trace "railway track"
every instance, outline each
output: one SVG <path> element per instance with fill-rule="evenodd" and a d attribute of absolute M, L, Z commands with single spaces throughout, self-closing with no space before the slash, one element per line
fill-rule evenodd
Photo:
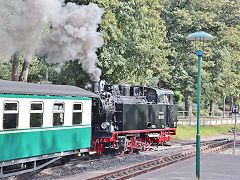
<path fill-rule="evenodd" d="M 109 173 L 94 177 L 88 179 L 88 180 L 115 179 L 119 180 L 128 179 L 157 169 L 182 161 L 193 157 L 197 154 L 195 149 L 190 149 L 192 150 L 187 150 L 180 153 L 178 153 L 164 157 L 160 157 L 160 158 L 142 163 L 126 168 L 115 171 Z M 201 150 L 201 154 L 205 154 L 207 153 L 214 152 L 228 148 L 232 146 L 233 146 L 233 141 L 227 140 L 222 140 L 224 141 L 216 142 L 212 144 L 205 145 L 200 148 Z"/>
<path fill-rule="evenodd" d="M 109 154 L 108 155 L 102 156 L 98 156 L 80 157 L 76 157 L 71 159 L 68 163 L 70 165 L 77 165 L 81 160 L 81 164 L 95 164 L 101 162 L 110 160 L 110 161 L 114 158 L 115 158 L 120 155 Z M 226 139 L 219 139 L 211 141 L 203 141 L 201 142 L 201 146 L 204 146 L 210 144 L 214 141 L 215 142 L 223 141 L 227 141 L 228 139 L 224 138 Z M 132 154 L 123 154 L 125 155 L 121 157 L 128 158 L 129 155 L 131 157 L 138 156 L 138 153 L 134 153 Z M 59 163 L 57 164 L 53 164 L 52 167 L 53 169 L 54 167 L 57 168 L 62 166 L 61 162 L 59 165 Z M 194 141 L 193 143 L 185 143 L 181 145 L 184 146 L 195 145 Z M 176 147 L 167 146 L 165 149 L 176 149 Z M 153 149 L 150 150 L 154 150 L 154 147 Z M 162 147 L 161 151 L 163 149 Z"/>
<path fill-rule="evenodd" d="M 88 159 L 81 162 L 81 163 L 85 164 L 90 163 L 96 163 L 100 161 L 100 162 L 106 160 L 113 160 L 111 159 L 120 155 L 116 155 L 110 154 L 112 155 L 98 156 L 93 156 Z M 205 146 L 213 143 L 214 142 L 230 141 L 226 138 L 222 138 L 224 139 L 218 139 L 214 140 L 204 141 L 201 142 L 201 146 Z M 80 158 L 75 158 L 70 161 L 70 163 L 79 162 L 79 160 L 84 160 Z M 128 158 L 128 156 L 134 157 L 132 156 L 136 156 L 139 154 L 124 154 L 124 158 Z M 193 143 L 183 143 L 182 146 L 195 145 L 195 142 L 191 142 Z M 165 150 L 166 149 L 170 149 L 173 148 L 173 149 L 177 147 L 171 147 L 171 144 L 170 146 L 166 146 Z M 162 147 L 161 151 L 163 149 Z M 155 148 L 151 149 L 152 150 Z"/>

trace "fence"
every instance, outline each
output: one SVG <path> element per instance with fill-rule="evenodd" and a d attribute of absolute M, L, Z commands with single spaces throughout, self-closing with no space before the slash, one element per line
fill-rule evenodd
<path fill-rule="evenodd" d="M 234 124 L 235 122 L 235 114 L 233 114 L 229 111 L 227 111 L 223 114 L 224 113 L 215 112 L 217 113 L 212 114 L 209 112 L 205 111 L 201 111 L 200 120 L 200 125 L 213 125 L 230 124 Z M 196 111 L 192 111 L 192 113 L 190 113 L 186 111 L 178 111 L 178 124 L 187 125 L 197 125 L 197 113 Z M 236 120 L 237 118 L 237 123 L 240 124 L 240 115 L 238 114 L 237 113 Z"/>

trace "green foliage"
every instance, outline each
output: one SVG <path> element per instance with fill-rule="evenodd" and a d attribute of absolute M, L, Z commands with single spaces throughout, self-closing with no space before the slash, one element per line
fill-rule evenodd
<path fill-rule="evenodd" d="M 30 65 L 28 77 L 28 81 L 37 83 L 38 82 L 44 81 L 46 78 L 46 74 L 47 64 L 44 59 L 36 58 L 35 59 L 31 61 L 31 65 Z"/>
<path fill-rule="evenodd" d="M 175 92 L 174 101 L 174 102 L 178 103 L 183 102 L 183 100 L 184 96 L 182 95 L 180 91 L 175 91 L 174 94 Z"/>
<path fill-rule="evenodd" d="M 183 92 L 191 92 L 193 96 L 196 96 L 197 74 L 197 57 L 194 53 L 194 48 L 193 43 L 186 41 L 186 36 L 198 30 L 202 30 L 211 34 L 215 37 L 213 41 L 207 42 L 205 45 L 205 55 L 202 59 L 202 90 L 201 95 L 203 101 L 208 104 L 210 100 L 214 100 L 215 103 L 222 103 L 222 97 L 230 93 L 235 94 L 239 94 L 239 67 L 240 55 L 239 42 L 240 34 L 239 27 L 240 21 L 239 2 L 208 0 L 190 1 L 170 0 L 163 2 L 165 7 L 163 12 L 160 16 L 165 20 L 168 32 L 167 36 L 167 40 L 171 45 L 172 52 L 168 57 L 170 64 L 176 67 L 172 73 L 173 79 L 169 82 L 169 86 L 173 89 Z"/>
<path fill-rule="evenodd" d="M 110 83 L 127 83 L 135 85 L 146 85 L 148 80 L 155 76 L 166 81 L 171 79 L 170 72 L 173 67 L 169 67 L 166 56 L 169 54 L 168 44 L 164 42 L 166 35 L 166 30 L 164 23 L 159 15 L 162 8 L 160 1 L 150 0 L 129 1 L 119 0 L 99 0 L 85 1 L 70 1 L 82 4 L 88 4 L 89 2 L 93 2 L 104 8 L 105 12 L 102 19 L 102 23 L 99 29 L 103 36 L 105 41 L 104 45 L 99 52 L 99 61 L 98 65 L 103 71 L 101 78 L 106 80 Z"/>
<path fill-rule="evenodd" d="M 12 72 L 12 60 L 7 59 L 3 57 L 1 58 L 0 59 L 0 79 L 7 80 L 11 80 Z M 23 52 L 21 54 L 20 52 L 19 63 L 18 71 L 20 72 L 21 68 L 22 70 L 22 65 L 24 61 L 24 52 Z"/>
<path fill-rule="evenodd" d="M 168 54 L 167 45 L 164 41 L 166 34 L 166 30 L 163 22 L 159 15 L 159 12 L 161 8 L 159 1 L 139 0 L 141 1 L 120 1 L 113 5 L 110 9 L 105 7 L 107 4 L 102 2 L 104 7 L 106 10 L 105 16 L 103 18 L 103 22 L 100 28 L 105 40 L 105 43 L 101 51 L 99 58 L 100 60 L 98 64 L 103 71 L 104 72 L 102 77 L 111 83 L 127 83 L 137 85 L 146 85 L 148 79 L 152 78 L 153 76 L 157 76 L 162 79 L 168 80 L 170 76 L 169 72 L 171 68 L 167 63 L 166 55 Z M 96 1 L 97 4 L 100 1 Z M 111 17 L 109 20 L 109 14 Z"/>
<path fill-rule="evenodd" d="M 146 86 L 149 87 L 153 87 L 157 88 L 158 87 L 159 79 L 158 77 L 153 77 L 149 79 L 148 79 L 146 83 Z"/>
<path fill-rule="evenodd" d="M 202 59 L 202 76 L 201 101 L 207 105 L 211 99 L 216 103 L 221 103 L 223 97 L 233 93 L 235 100 L 240 91 L 240 13 L 239 9 L 240 5 L 240 1 L 198 0 L 140 0 L 136 1 L 132 0 L 67 0 L 64 2 L 73 2 L 80 5 L 83 4 L 95 3 L 99 6 L 104 8 L 105 12 L 102 18 L 102 22 L 98 30 L 100 31 L 104 39 L 104 46 L 98 52 L 99 61 L 98 64 L 102 71 L 101 79 L 104 79 L 110 83 L 128 83 L 134 85 L 138 85 L 157 86 L 157 79 L 167 87 L 175 90 L 180 103 L 183 101 L 183 96 L 186 92 L 190 93 L 194 102 L 196 102 L 197 78 L 197 59 L 193 43 L 186 41 L 186 36 L 191 33 L 200 30 L 210 33 L 214 36 L 214 40 L 205 43 L 205 54 Z M 38 57 L 32 61 L 29 73 L 28 81 L 37 82 L 45 80 L 46 68 L 48 68 L 49 74 L 49 81 L 59 84 L 68 84 L 82 86 L 86 82 L 90 81 L 88 76 L 77 62 L 68 62 L 62 65 L 50 65 L 46 64 L 44 57 Z M 0 58 L 0 79 L 11 79 L 11 63 Z M 43 31 L 46 33 L 50 27 L 48 25 Z M 21 59 L 19 69 L 21 69 L 23 60 Z"/>
<path fill-rule="evenodd" d="M 0 58 L 0 70 L 1 68 L 0 75 L 0 79 L 9 80 L 11 80 L 11 71 L 12 63 L 8 61 L 3 58 Z"/>
<path fill-rule="evenodd" d="M 55 66 L 55 69 L 49 74 L 50 78 L 50 82 L 51 81 L 55 84 L 72 85 L 81 86 L 79 87 L 84 87 L 84 85 L 86 82 L 90 82 L 90 79 L 88 74 L 82 70 L 81 65 L 77 63 L 79 62 L 74 61 L 70 61 L 68 62 L 61 66 L 62 65 Z"/>

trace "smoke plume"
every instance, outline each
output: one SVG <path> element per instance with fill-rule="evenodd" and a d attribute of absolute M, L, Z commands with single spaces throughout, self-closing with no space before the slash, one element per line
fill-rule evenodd
<path fill-rule="evenodd" d="M 103 14 L 103 10 L 94 4 L 79 6 L 73 3 L 64 4 L 64 0 L 0 0 L 0 57 L 10 58 L 15 53 L 21 51 L 26 51 L 25 61 L 30 61 L 34 55 L 43 53 L 48 55 L 47 62 L 50 63 L 63 63 L 69 60 L 76 60 L 81 64 L 83 69 L 88 73 L 93 81 L 98 81 L 101 74 L 100 69 L 96 67 L 97 57 L 96 52 L 103 44 L 103 39 L 100 33 L 97 32 L 98 24 L 101 24 L 101 17 Z"/>

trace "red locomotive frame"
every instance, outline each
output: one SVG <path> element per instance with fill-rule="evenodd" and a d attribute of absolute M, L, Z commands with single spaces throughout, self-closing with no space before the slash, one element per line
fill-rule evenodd
<path fill-rule="evenodd" d="M 102 156 L 106 148 L 110 148 L 113 150 L 118 150 L 121 155 L 127 152 L 127 153 L 131 154 L 134 151 L 143 151 L 141 150 L 147 151 L 150 149 L 153 144 L 158 145 L 165 145 L 166 143 L 167 142 L 171 140 L 171 135 L 176 135 L 176 128 L 173 128 L 169 129 L 159 129 L 139 130 L 112 132 L 112 137 L 108 138 L 98 138 L 92 139 L 90 151 L 95 152 L 95 156 L 96 155 Z M 121 145 L 120 142 L 120 137 L 125 139 L 124 140 L 124 145 L 122 150 L 119 150 Z M 140 134 L 144 134 L 144 137 L 140 136 Z"/>

